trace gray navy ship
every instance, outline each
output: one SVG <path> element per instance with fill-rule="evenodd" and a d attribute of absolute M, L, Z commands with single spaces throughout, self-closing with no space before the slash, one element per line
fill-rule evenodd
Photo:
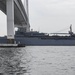
<path fill-rule="evenodd" d="M 15 32 L 15 43 L 20 43 L 20 44 L 23 44 L 28 46 L 75 46 L 75 34 L 72 32 L 72 26 L 70 26 L 70 29 L 68 33 L 53 33 L 51 36 L 49 34 L 46 34 L 46 33 L 40 33 L 36 31 L 30 31 L 30 32 L 23 32 L 19 28 L 18 31 Z M 6 43 L 7 42 L 7 37 L 6 36 L 5 37 L 0 37 L 0 43 Z M 65 34 L 61 36 L 60 34 Z M 66 35 L 65 35 L 66 34 Z"/>

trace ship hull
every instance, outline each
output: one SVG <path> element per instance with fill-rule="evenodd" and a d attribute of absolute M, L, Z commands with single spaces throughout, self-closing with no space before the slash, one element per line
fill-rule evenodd
<path fill-rule="evenodd" d="M 15 43 L 19 44 L 23 44 L 27 46 L 75 46 L 75 39 L 43 39 L 35 37 L 16 37 L 15 39 Z M 0 44 L 3 43 L 7 43 L 7 39 L 4 37 L 0 37 Z"/>
<path fill-rule="evenodd" d="M 30 45 L 35 46 L 42 46 L 40 45 L 45 46 L 75 46 L 75 39 L 70 39 L 72 40 L 66 39 L 46 39 L 36 38 L 32 38 L 28 37 L 30 38 L 17 38 L 15 39 L 18 44 L 19 41 L 22 45 L 23 44 L 30 46 L 28 45 L 32 46 Z"/>

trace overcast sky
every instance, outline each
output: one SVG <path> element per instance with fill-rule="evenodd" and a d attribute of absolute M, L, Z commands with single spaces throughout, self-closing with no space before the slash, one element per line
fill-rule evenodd
<path fill-rule="evenodd" d="M 65 32 L 69 31 L 69 29 L 66 28 L 70 28 L 69 27 L 71 23 L 73 27 L 73 31 L 75 32 L 75 0 L 29 0 L 29 17 L 30 21 L 31 29 L 36 30 L 42 32 L 50 33 L 55 32 L 61 31 L 62 30 L 67 29 L 67 30 L 61 32 Z M 6 17 L 0 10 L 0 35 L 2 35 L 6 34 L 7 30 L 6 29 Z"/>
<path fill-rule="evenodd" d="M 30 13 L 29 11 L 30 16 L 30 20 L 31 28 L 33 28 L 35 30 L 40 30 L 40 32 L 46 32 L 51 33 L 52 32 L 56 32 L 69 27 L 71 23 L 72 25 L 73 23 L 73 31 L 75 31 L 75 0 L 29 0 L 29 9 Z"/>

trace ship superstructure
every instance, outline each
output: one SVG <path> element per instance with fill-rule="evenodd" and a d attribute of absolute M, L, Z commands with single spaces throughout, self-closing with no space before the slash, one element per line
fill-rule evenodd
<path fill-rule="evenodd" d="M 15 35 L 15 40 L 18 44 L 18 42 L 26 45 L 59 45 L 64 46 L 68 45 L 72 46 L 75 45 L 75 35 L 72 31 L 72 26 L 71 24 L 70 29 L 68 33 L 54 33 L 54 34 L 50 36 L 49 34 L 45 33 L 40 33 L 36 31 L 25 32 L 21 32 L 20 30 L 17 31 Z M 64 35 L 62 36 L 59 34 L 62 34 Z M 63 34 L 67 34 L 68 35 L 65 35 Z"/>

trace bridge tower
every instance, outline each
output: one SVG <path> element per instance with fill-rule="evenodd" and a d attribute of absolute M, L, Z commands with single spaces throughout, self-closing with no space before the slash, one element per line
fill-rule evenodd
<path fill-rule="evenodd" d="M 15 39 L 14 34 L 14 26 L 15 28 L 14 21 L 14 0 L 6 0 L 6 6 L 7 20 L 7 37 L 8 43 L 14 43 L 14 37 Z M 25 32 L 29 32 L 30 30 L 29 17 L 28 4 L 28 0 L 24 0 L 24 6 L 27 17 L 27 23 L 25 24 L 24 22 L 23 26 L 18 27 L 20 31 Z M 18 16 L 19 16 L 19 15 L 18 14 Z"/>
<path fill-rule="evenodd" d="M 21 0 L 0 0 L 0 10 L 7 15 L 7 37 L 8 43 L 14 43 L 14 38 L 15 40 L 14 33 L 15 35 L 14 27 L 17 27 L 24 32 L 28 32 L 30 29 L 29 19 L 28 12 L 28 0 L 26 0 L 25 6 L 26 4 L 25 9 Z"/>
<path fill-rule="evenodd" d="M 14 0 L 6 0 L 6 8 L 7 20 L 7 37 L 8 43 L 14 43 Z"/>
<path fill-rule="evenodd" d="M 29 15 L 28 6 L 28 0 L 24 0 L 24 7 L 26 11 L 26 13 L 29 19 Z"/>
<path fill-rule="evenodd" d="M 25 27 L 19 27 L 19 30 L 22 32 L 29 32 L 30 30 L 29 17 L 29 13 L 28 4 L 28 0 L 24 0 L 24 6 L 26 13 L 28 20 L 26 25 L 23 26 Z"/>
<path fill-rule="evenodd" d="M 24 8 L 25 8 L 28 19 L 28 22 L 26 26 L 27 26 L 26 29 L 28 33 L 30 30 L 29 18 L 29 9 L 28 4 L 28 0 L 24 0 Z"/>

